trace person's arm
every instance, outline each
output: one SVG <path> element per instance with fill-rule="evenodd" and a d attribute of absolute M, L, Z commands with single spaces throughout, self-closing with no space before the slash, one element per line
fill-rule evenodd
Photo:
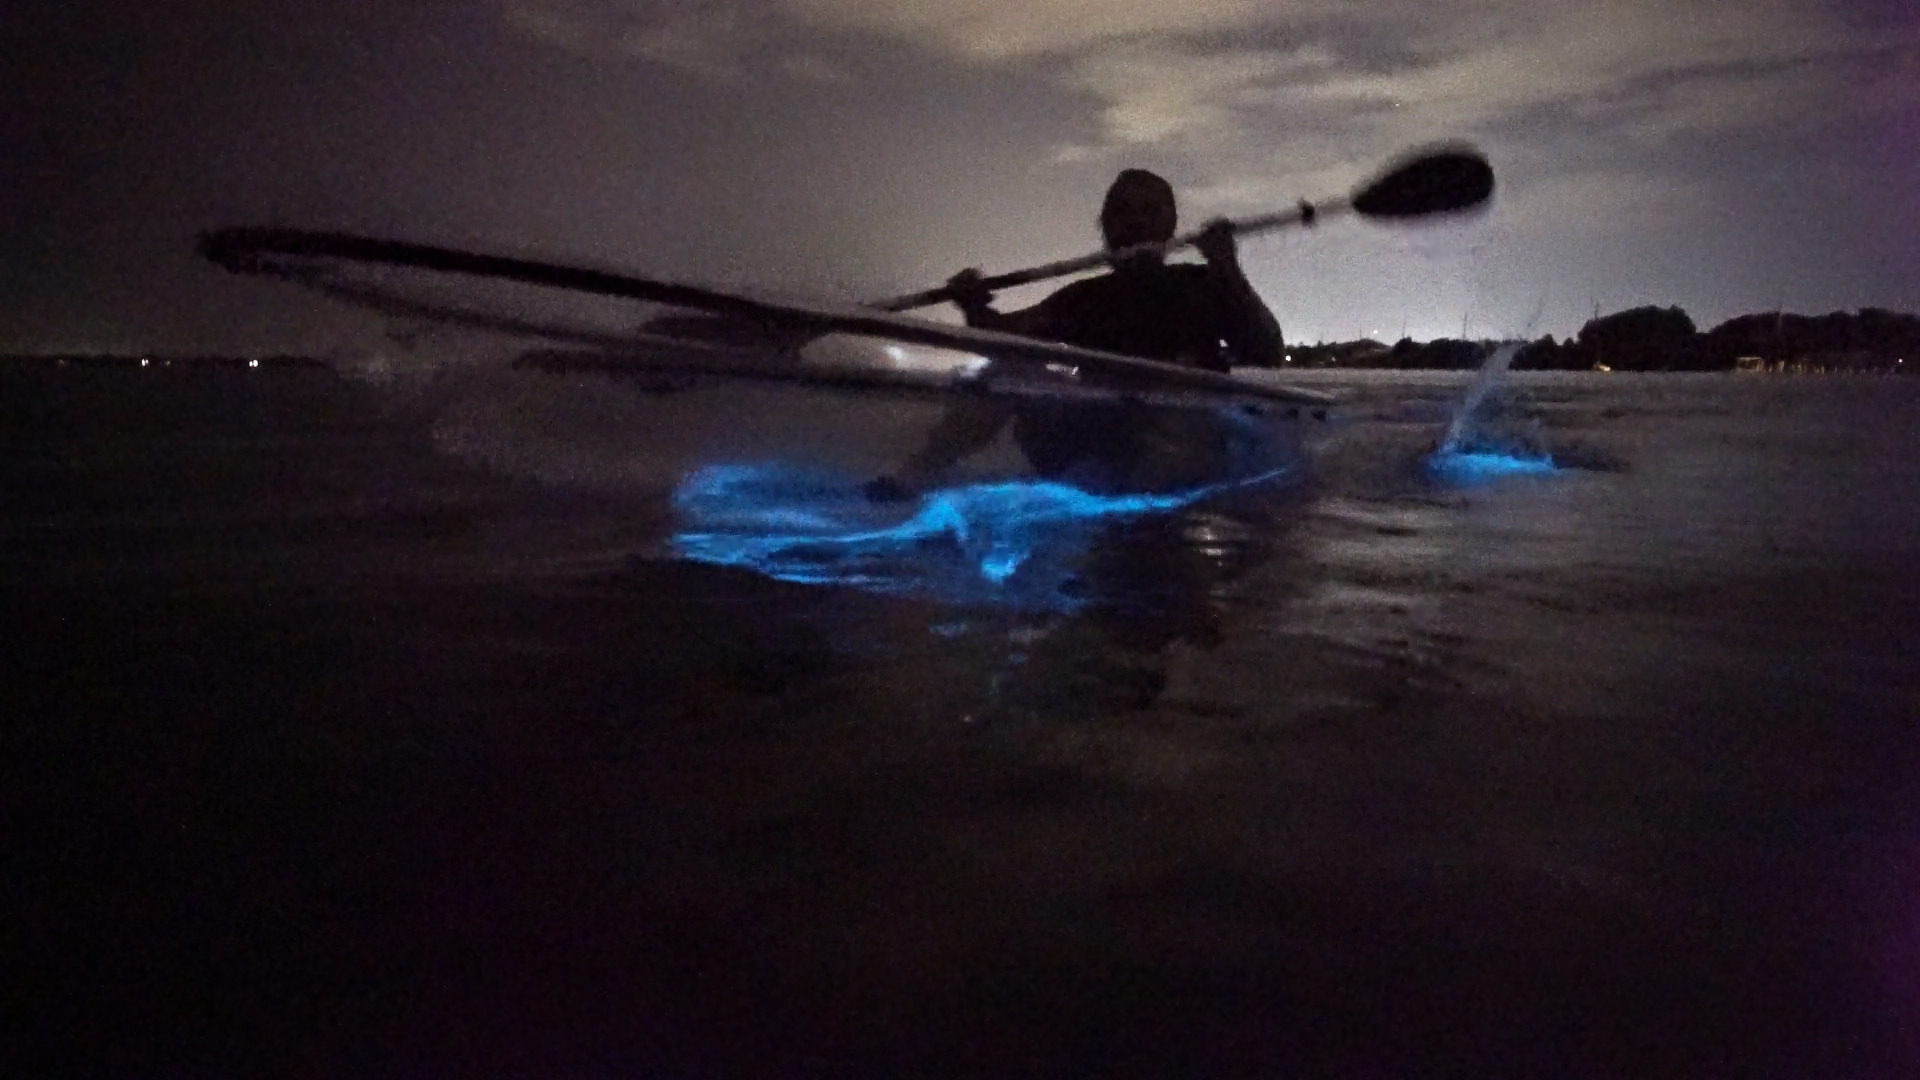
<path fill-rule="evenodd" d="M 1004 313 L 992 308 L 993 293 L 980 284 L 982 274 L 976 269 L 969 268 L 953 276 L 948 283 L 954 292 L 953 300 L 962 313 L 967 326 L 1033 337 L 1050 337 L 1054 320 L 1046 300 L 1022 310 Z"/>
<path fill-rule="evenodd" d="M 1236 363 L 1257 366 L 1278 366 L 1284 353 L 1284 340 L 1277 319 L 1246 278 L 1237 256 L 1237 247 L 1230 222 L 1218 220 L 1208 225 L 1195 245 L 1206 260 L 1216 288 L 1221 320 L 1221 333 Z"/>

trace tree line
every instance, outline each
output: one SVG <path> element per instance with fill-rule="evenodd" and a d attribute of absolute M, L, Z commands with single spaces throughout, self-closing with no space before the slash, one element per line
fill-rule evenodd
<path fill-rule="evenodd" d="M 1703 333 L 1680 307 L 1643 306 L 1591 319 L 1572 337 L 1560 341 L 1548 335 L 1523 346 L 1511 363 L 1514 370 L 1723 371 L 1739 369 L 1910 372 L 1920 365 L 1920 317 L 1874 308 L 1816 316 L 1780 312 L 1737 316 Z M 1444 339 L 1421 343 L 1404 338 L 1391 346 L 1372 340 L 1289 347 L 1292 365 L 1367 368 L 1471 369 L 1479 366 L 1500 342 Z"/>

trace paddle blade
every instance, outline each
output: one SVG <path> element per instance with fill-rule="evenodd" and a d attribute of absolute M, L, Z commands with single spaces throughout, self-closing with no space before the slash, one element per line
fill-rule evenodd
<path fill-rule="evenodd" d="M 1464 147 L 1452 147 L 1424 152 L 1392 168 L 1363 188 L 1351 201 L 1353 209 L 1364 216 L 1378 218 L 1408 218 L 1462 211 L 1478 206 L 1490 197 L 1494 184 L 1493 172 L 1486 158 L 1476 150 Z"/>

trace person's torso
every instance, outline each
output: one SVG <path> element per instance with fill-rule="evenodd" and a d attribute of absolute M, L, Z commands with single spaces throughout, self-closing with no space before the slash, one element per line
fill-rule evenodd
<path fill-rule="evenodd" d="M 1054 336 L 1070 345 L 1156 360 L 1225 371 L 1227 363 L 1222 344 L 1223 320 L 1216 285 L 1207 266 L 1175 264 L 1103 275 L 1066 286 L 1044 302 Z"/>

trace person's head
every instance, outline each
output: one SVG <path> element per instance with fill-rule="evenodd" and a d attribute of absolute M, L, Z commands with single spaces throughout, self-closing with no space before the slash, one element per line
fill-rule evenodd
<path fill-rule="evenodd" d="M 1172 186 L 1159 175 L 1143 169 L 1127 169 L 1122 171 L 1107 191 L 1100 214 L 1100 227 L 1108 249 L 1118 249 L 1149 242 L 1164 242 L 1173 238 L 1177 225 L 1177 212 Z"/>

